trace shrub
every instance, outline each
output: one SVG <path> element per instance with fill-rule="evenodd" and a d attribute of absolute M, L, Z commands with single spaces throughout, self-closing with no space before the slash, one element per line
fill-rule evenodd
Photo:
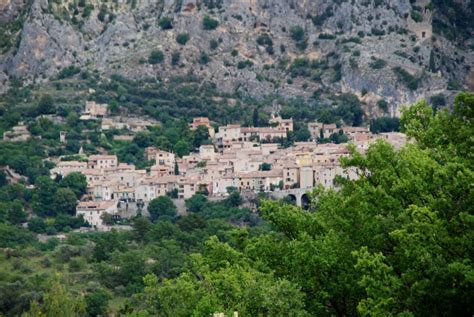
<path fill-rule="evenodd" d="M 200 54 L 199 59 L 199 63 L 203 65 L 207 64 L 208 63 L 210 59 L 207 53 L 203 51 Z"/>
<path fill-rule="evenodd" d="M 258 36 L 256 41 L 258 45 L 263 46 L 268 46 L 266 45 L 272 46 L 273 44 L 273 42 L 270 36 L 266 33 L 265 33 Z"/>
<path fill-rule="evenodd" d="M 456 80 L 450 80 L 448 83 L 447 89 L 450 90 L 460 90 L 461 88 L 461 84 Z"/>
<path fill-rule="evenodd" d="M 237 65 L 238 70 L 239 69 L 242 69 L 253 66 L 253 63 L 249 60 L 245 60 L 247 61 L 239 61 Z"/>
<path fill-rule="evenodd" d="M 398 79 L 404 83 L 408 88 L 412 90 L 416 90 L 418 87 L 418 83 L 419 79 L 409 73 L 405 70 L 400 67 L 396 67 L 392 69 L 396 75 L 397 75 Z"/>
<path fill-rule="evenodd" d="M 171 60 L 171 64 L 174 65 L 178 65 L 178 64 L 180 60 L 180 52 L 176 51 L 172 53 Z"/>
<path fill-rule="evenodd" d="M 214 19 L 207 15 L 203 17 L 202 24 L 204 30 L 212 30 L 216 29 L 219 23 L 218 21 Z"/>
<path fill-rule="evenodd" d="M 148 57 L 148 62 L 151 64 L 158 64 L 163 62 L 164 60 L 164 54 L 163 52 L 159 50 L 156 50 L 151 52 L 149 58 Z"/>
<path fill-rule="evenodd" d="M 336 35 L 332 34 L 322 33 L 318 36 L 319 39 L 330 40 L 336 39 Z"/>
<path fill-rule="evenodd" d="M 300 26 L 295 26 L 290 29 L 291 38 L 296 42 L 303 41 L 305 37 L 305 33 L 304 29 Z"/>
<path fill-rule="evenodd" d="M 188 33 L 179 33 L 176 38 L 176 42 L 181 45 L 184 45 L 189 41 L 190 37 Z"/>
<path fill-rule="evenodd" d="M 411 18 L 416 22 L 421 22 L 423 21 L 423 17 L 422 17 L 421 13 L 415 10 L 412 10 L 410 16 L 411 14 Z"/>
<path fill-rule="evenodd" d="M 213 39 L 210 42 L 210 49 L 213 50 L 217 49 L 217 48 L 219 44 L 219 42 L 217 40 Z"/>
<path fill-rule="evenodd" d="M 378 101 L 377 104 L 378 107 L 385 112 L 388 110 L 388 102 L 386 100 L 382 99 Z"/>
<path fill-rule="evenodd" d="M 77 67 L 72 65 L 62 69 L 61 70 L 58 74 L 57 77 L 58 79 L 62 79 L 71 77 L 79 73 L 80 73 L 80 68 Z"/>
<path fill-rule="evenodd" d="M 382 59 L 375 58 L 372 62 L 369 63 L 369 66 L 373 69 L 381 69 L 385 67 L 386 66 L 386 62 Z"/>
<path fill-rule="evenodd" d="M 381 118 L 373 119 L 370 122 L 370 131 L 373 133 L 390 132 L 395 131 L 399 131 L 400 127 L 400 118 L 382 117 Z"/>
<path fill-rule="evenodd" d="M 381 29 L 376 29 L 378 28 L 373 27 L 371 30 L 372 35 L 377 36 L 381 36 L 385 35 L 385 31 Z"/>
<path fill-rule="evenodd" d="M 172 18 L 168 17 L 164 17 L 160 19 L 158 23 L 162 30 L 168 30 L 173 28 L 173 22 Z"/>
<path fill-rule="evenodd" d="M 99 21 L 104 22 L 105 20 L 105 18 L 107 14 L 107 8 L 105 4 L 101 6 L 100 9 L 99 13 L 98 13 L 97 17 Z"/>
<path fill-rule="evenodd" d="M 437 108 L 441 106 L 445 106 L 446 104 L 446 99 L 444 95 L 442 94 L 438 94 L 430 97 L 430 102 L 434 108 Z"/>

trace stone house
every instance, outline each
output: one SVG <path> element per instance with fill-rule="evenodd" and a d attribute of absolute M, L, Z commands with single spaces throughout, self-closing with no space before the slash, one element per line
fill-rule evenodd
<path fill-rule="evenodd" d="M 117 214 L 117 201 L 112 200 L 110 201 L 83 201 L 78 204 L 76 208 L 76 216 L 82 215 L 85 221 L 87 221 L 91 226 L 97 230 L 102 231 L 107 231 L 107 226 L 103 222 L 102 218 L 101 218 L 103 214 L 107 213 L 112 215 Z"/>

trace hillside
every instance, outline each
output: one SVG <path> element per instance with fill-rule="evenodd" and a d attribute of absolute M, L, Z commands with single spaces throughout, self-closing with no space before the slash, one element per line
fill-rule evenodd
<path fill-rule="evenodd" d="M 137 80 L 153 77 L 165 81 L 176 76 L 192 76 L 216 86 L 218 92 L 259 98 L 275 95 L 287 97 L 325 98 L 343 93 L 354 93 L 364 102 L 369 113 L 376 116 L 384 111 L 397 116 L 399 105 L 412 102 L 420 98 L 441 94 L 451 96 L 459 89 L 474 90 L 473 56 L 472 51 L 473 42 L 472 5 L 471 1 L 362 1 L 210 0 L 155 0 L 103 1 L 99 0 L 61 1 L 33 0 L 26 2 L 15 0 L 2 0 L 0 7 L 1 38 L 0 77 L 2 88 L 6 89 L 13 78 L 25 79 L 27 83 L 44 83 L 64 69 L 74 72 L 89 70 L 106 78 L 113 74 L 119 74 L 128 79 Z M 382 110 L 376 106 L 381 99 L 389 103 L 389 109 Z"/>

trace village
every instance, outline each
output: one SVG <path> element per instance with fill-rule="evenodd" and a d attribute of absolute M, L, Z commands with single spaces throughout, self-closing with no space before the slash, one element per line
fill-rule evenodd
<path fill-rule="evenodd" d="M 88 186 L 87 193 L 77 205 L 77 215 L 83 215 L 84 219 L 96 230 L 107 230 L 108 228 L 103 222 L 103 214 L 116 215 L 121 210 L 131 217 L 144 210 L 149 202 L 158 197 L 168 195 L 174 198 L 178 205 L 198 193 L 217 199 L 226 197 L 230 189 L 237 190 L 241 193 L 280 193 L 279 198 L 292 190 L 309 191 L 315 187 L 334 188 L 334 178 L 338 175 L 354 180 L 358 175 L 356 170 L 342 168 L 338 159 L 349 154 L 347 143 L 317 143 L 318 138 L 328 138 L 335 133 L 344 133 L 359 152 L 364 153 L 372 142 L 378 139 L 384 139 L 396 148 L 400 148 L 406 141 L 406 135 L 396 132 L 372 134 L 367 127 L 338 127 L 334 124 L 308 123 L 311 139 L 306 142 L 296 142 L 290 147 L 284 148 L 274 140 L 287 138 L 287 133 L 293 131 L 293 120 L 273 115 L 267 127 L 245 127 L 235 124 L 221 126 L 215 131 L 207 117 L 194 118 L 188 129 L 194 130 L 203 127 L 207 128 L 213 144 L 199 146 L 199 151 L 179 158 L 173 153 L 153 147 L 146 148 L 145 152 L 147 160 L 156 162 L 148 170 L 136 169 L 134 165 L 120 162 L 116 155 L 92 155 L 76 161 L 58 161 L 51 171 L 51 178 L 63 177 L 73 172 L 79 172 L 86 176 Z M 88 102 L 81 118 L 85 120 L 96 119 L 102 120 L 102 129 L 109 129 L 118 124 L 131 130 L 129 124 L 118 122 L 106 117 L 106 106 Z M 147 128 L 145 123 L 140 129 L 134 124 L 133 129 L 140 131 Z"/>

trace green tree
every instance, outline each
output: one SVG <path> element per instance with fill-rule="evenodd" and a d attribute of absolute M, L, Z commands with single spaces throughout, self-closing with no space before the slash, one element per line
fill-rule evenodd
<path fill-rule="evenodd" d="M 259 170 L 264 171 L 270 171 L 272 168 L 272 164 L 270 163 L 265 163 L 265 162 L 261 164 L 259 168 Z"/>
<path fill-rule="evenodd" d="M 272 274 L 260 272 L 250 267 L 248 263 L 239 259 L 241 255 L 226 244 L 218 242 L 217 238 L 213 237 L 207 242 L 204 257 L 195 257 L 192 271 L 181 274 L 178 278 L 160 283 L 155 275 L 146 275 L 145 280 L 145 294 L 148 306 L 156 315 L 179 316 L 207 316 L 219 311 L 229 316 L 235 311 L 244 316 L 257 316 L 261 315 L 276 316 L 280 315 L 297 316 L 308 316 L 303 306 L 303 295 L 299 290 L 298 286 L 286 280 L 274 278 Z"/>
<path fill-rule="evenodd" d="M 60 279 L 59 276 L 55 276 L 52 280 L 51 285 L 43 297 L 43 304 L 39 306 L 37 302 L 33 302 L 29 311 L 22 316 L 26 317 L 47 316 L 55 317 L 72 316 L 72 317 L 79 316 L 83 316 L 85 309 L 84 299 L 82 296 L 76 297 L 71 296 L 67 291 L 65 286 Z"/>
<path fill-rule="evenodd" d="M 210 138 L 208 128 L 204 126 L 199 126 L 193 133 L 192 138 L 193 136 L 193 148 L 198 149 L 201 145 L 210 143 Z"/>
<path fill-rule="evenodd" d="M 73 191 L 77 198 L 78 199 L 79 199 L 86 193 L 87 189 L 87 180 L 85 176 L 81 173 L 77 172 L 73 172 L 62 178 L 59 184 L 59 187 L 66 188 L 68 188 Z"/>
<path fill-rule="evenodd" d="M 2 169 L 0 172 L 0 187 L 2 187 L 8 184 L 8 181 L 5 173 Z"/>
<path fill-rule="evenodd" d="M 54 206 L 54 211 L 56 214 L 60 213 L 64 213 L 74 215 L 76 210 L 77 202 L 77 198 L 75 194 L 71 189 L 67 188 L 59 188 L 55 194 L 53 206 Z"/>
<path fill-rule="evenodd" d="M 84 297 L 86 306 L 85 313 L 86 311 L 87 316 L 93 317 L 98 316 L 107 316 L 107 312 L 108 302 L 111 298 L 111 295 L 107 291 L 103 290 L 99 290 L 92 293 L 88 294 Z"/>
<path fill-rule="evenodd" d="M 174 171 L 174 175 L 180 175 L 179 166 L 176 160 L 175 162 Z"/>
<path fill-rule="evenodd" d="M 188 142 L 184 140 L 179 140 L 174 146 L 173 150 L 176 155 L 180 157 L 182 157 L 185 155 L 189 154 L 191 149 L 190 150 L 190 146 Z"/>
<path fill-rule="evenodd" d="M 25 211 L 24 210 L 23 205 L 20 201 L 16 200 L 11 202 L 3 204 L 4 209 L 5 207 L 7 211 L 7 220 L 12 224 L 18 225 L 19 224 L 26 221 L 27 217 L 27 215 Z M 0 208 L 1 210 L 2 206 L 0 203 Z"/>
<path fill-rule="evenodd" d="M 114 219 L 112 214 L 105 212 L 100 216 L 100 217 L 103 223 L 104 224 L 110 226 L 114 225 L 115 223 Z"/>
<path fill-rule="evenodd" d="M 133 224 L 133 233 L 134 239 L 140 242 L 146 241 L 145 240 L 148 232 L 149 232 L 151 225 L 150 221 L 146 218 L 141 216 L 139 216 L 134 219 Z"/>
<path fill-rule="evenodd" d="M 37 241 L 35 235 L 31 232 L 19 226 L 16 226 L 5 224 L 0 223 L 0 247 L 5 248 L 14 248 L 19 246 L 23 246 L 32 244 Z"/>
<path fill-rule="evenodd" d="M 31 218 L 28 223 L 28 229 L 33 232 L 38 233 L 46 233 L 47 225 L 43 219 L 38 217 L 33 217 L 35 218 Z"/>
<path fill-rule="evenodd" d="M 47 176 L 41 176 L 36 179 L 35 185 L 35 189 L 33 191 L 32 203 L 31 205 L 34 212 L 41 216 L 51 215 L 55 215 L 54 203 L 57 186 L 51 178 Z"/>
<path fill-rule="evenodd" d="M 161 196 L 157 198 L 156 198 L 151 201 L 150 202 L 148 206 L 148 211 L 150 215 L 150 217 L 153 222 L 159 219 L 160 217 L 165 216 L 175 217 L 176 215 L 176 207 L 171 199 L 167 196 Z"/>
<path fill-rule="evenodd" d="M 39 114 L 50 114 L 55 112 L 54 101 L 51 95 L 47 94 L 43 95 L 42 95 L 38 103 L 38 110 L 37 110 Z"/>
<path fill-rule="evenodd" d="M 312 196 L 318 213 L 308 213 L 295 206 L 266 201 L 260 208 L 264 216 L 281 235 L 271 235 L 255 239 L 246 246 L 248 256 L 269 266 L 279 276 L 297 283 L 307 294 L 305 307 L 313 315 L 352 315 L 359 314 L 368 316 L 413 315 L 470 315 L 474 310 L 471 299 L 473 285 L 469 277 L 473 269 L 470 261 L 474 228 L 470 213 L 473 203 L 469 185 L 473 183 L 473 142 L 468 136 L 474 134 L 474 94 L 462 93 L 456 99 L 452 112 L 440 109 L 437 113 L 424 101 L 403 110 L 402 129 L 415 141 L 398 151 L 382 140 L 372 145 L 364 156 L 351 147 L 352 156 L 341 160 L 344 167 L 356 167 L 362 176 L 356 182 L 338 177 L 339 191 L 316 190 Z"/>
<path fill-rule="evenodd" d="M 207 198 L 204 195 L 200 194 L 195 194 L 190 198 L 185 201 L 185 204 L 188 211 L 193 212 L 199 212 L 203 209 L 207 202 Z"/>
<path fill-rule="evenodd" d="M 252 118 L 252 122 L 254 127 L 259 127 L 260 125 L 260 123 L 259 112 L 257 108 L 254 108 L 253 111 Z"/>

